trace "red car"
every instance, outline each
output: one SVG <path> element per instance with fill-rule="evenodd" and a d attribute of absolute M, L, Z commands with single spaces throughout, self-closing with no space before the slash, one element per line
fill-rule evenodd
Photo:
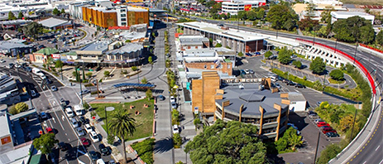
<path fill-rule="evenodd" d="M 321 131 L 325 134 L 330 132 L 337 133 L 336 130 L 335 130 L 330 127 L 329 128 L 325 128 Z"/>
<path fill-rule="evenodd" d="M 49 127 L 47 129 L 46 127 L 46 132 L 49 133 L 54 133 L 53 129 Z"/>
<path fill-rule="evenodd" d="M 318 122 L 317 125 L 319 127 L 325 126 L 329 126 L 330 128 L 330 125 L 328 123 L 324 122 Z"/>
<path fill-rule="evenodd" d="M 85 138 L 82 138 L 80 139 L 83 145 L 85 146 L 89 146 L 90 145 L 90 141 L 89 140 Z"/>

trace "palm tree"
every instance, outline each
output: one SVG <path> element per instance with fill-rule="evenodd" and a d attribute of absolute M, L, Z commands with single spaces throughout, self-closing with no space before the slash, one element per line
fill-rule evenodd
<path fill-rule="evenodd" d="M 109 122 L 109 127 L 108 127 L 111 133 L 120 138 L 122 141 L 123 146 L 124 150 L 123 154 L 124 156 L 124 163 L 126 163 L 126 153 L 125 138 L 129 137 L 127 136 L 129 135 L 133 135 L 136 129 L 135 119 L 131 117 L 131 113 L 124 112 L 118 111 L 113 115 L 111 120 Z"/>

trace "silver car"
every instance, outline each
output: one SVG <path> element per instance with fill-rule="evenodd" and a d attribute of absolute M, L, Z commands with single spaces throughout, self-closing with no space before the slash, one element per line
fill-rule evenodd
<path fill-rule="evenodd" d="M 84 136 L 85 134 L 85 130 L 80 127 L 78 127 L 75 129 L 79 137 L 80 136 Z"/>

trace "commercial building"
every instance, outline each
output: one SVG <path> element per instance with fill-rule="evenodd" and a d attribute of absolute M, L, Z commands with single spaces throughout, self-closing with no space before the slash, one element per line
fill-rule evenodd
<path fill-rule="evenodd" d="M 251 5 L 251 8 L 259 8 L 257 7 L 266 5 L 266 0 L 254 0 L 250 1 L 236 0 L 232 0 L 228 2 L 222 2 L 222 12 L 228 14 L 226 13 L 230 13 L 230 15 L 237 15 L 238 13 L 238 11 L 244 11 L 245 9 L 245 5 Z"/>
<path fill-rule="evenodd" d="M 223 47 L 227 47 L 236 52 L 240 52 L 244 53 L 255 52 L 264 49 L 264 44 L 263 46 L 264 39 L 269 38 L 267 37 L 256 33 L 238 30 L 236 29 L 231 29 L 227 27 L 217 25 L 203 22 L 188 22 L 186 23 L 176 23 L 179 27 L 183 28 L 185 34 L 196 35 L 201 35 L 213 39 L 213 45 L 220 43 Z"/>
<path fill-rule="evenodd" d="M 108 49 L 108 47 L 110 43 L 109 41 L 97 41 L 95 42 L 90 44 L 80 49 L 75 51 L 77 55 L 77 60 L 76 58 L 75 63 L 84 64 L 92 66 L 99 66 L 103 59 L 103 56 Z"/>
<path fill-rule="evenodd" d="M 3 73 L 0 73 L 0 104 L 6 104 L 10 105 L 15 104 L 21 101 L 21 99 L 18 87 L 16 82 L 13 77 Z"/>
<path fill-rule="evenodd" d="M 19 57 L 23 57 L 23 55 L 30 53 L 34 50 L 34 47 L 31 45 L 27 45 L 23 44 L 24 40 L 15 39 L 11 39 L 11 40 L 4 41 L 0 41 L 0 54 L 8 55 L 10 56 L 17 57 L 19 54 Z"/>
<path fill-rule="evenodd" d="M 345 11 L 347 12 L 331 12 L 331 16 L 332 16 L 331 22 L 333 23 L 338 20 L 342 19 L 346 19 L 350 17 L 357 16 L 361 17 L 369 21 L 371 21 L 372 25 L 374 22 L 375 16 L 373 15 L 362 12 L 349 12 Z"/>
<path fill-rule="evenodd" d="M 57 49 L 52 48 L 48 47 L 49 48 L 45 48 L 41 49 L 38 51 L 32 54 L 29 54 L 29 59 L 31 62 L 38 63 L 44 63 L 49 56 L 50 58 L 52 54 L 55 54 L 59 52 Z"/>
<path fill-rule="evenodd" d="M 0 20 L 7 20 L 9 12 L 12 12 L 14 16 L 18 17 L 19 12 L 24 13 L 22 14 L 26 17 L 30 17 L 29 13 L 32 12 L 37 13 L 47 11 L 52 11 L 54 8 L 50 0 L 46 0 L 36 1 L 33 0 L 29 1 L 16 1 L 5 3 L 1 3 L 0 8 Z"/>
<path fill-rule="evenodd" d="M 115 6 L 112 2 L 108 1 L 99 1 L 101 2 L 96 2 L 94 6 L 86 5 L 82 7 L 82 17 L 83 21 L 88 22 L 102 28 L 107 28 L 115 26 L 130 26 L 136 24 L 145 24 L 149 25 L 149 12 L 148 8 L 140 7 L 134 7 L 123 5 L 119 5 Z"/>
<path fill-rule="evenodd" d="M 9 150 L 13 150 L 14 145 L 13 142 L 13 138 L 10 129 L 11 129 L 10 122 L 9 118 L 6 112 L 2 111 L 1 113 L 0 111 L 0 124 L 3 126 L 0 126 L 0 141 L 1 139 L 0 146 L 0 152 L 9 151 Z"/>
<path fill-rule="evenodd" d="M 106 52 L 105 55 L 103 63 L 106 63 L 112 66 L 119 66 L 117 65 L 124 66 L 130 66 L 137 65 L 139 64 L 142 57 L 143 44 L 133 43 L 127 43 L 124 45 L 120 42 L 115 42 L 109 45 L 109 51 Z"/>
<path fill-rule="evenodd" d="M 77 2 L 73 2 L 69 4 L 69 13 L 74 19 L 78 19 L 83 20 L 83 15 L 82 10 L 83 12 L 82 7 L 84 7 L 94 5 L 95 2 L 93 1 L 75 1 Z"/>
<path fill-rule="evenodd" d="M 306 112 L 307 106 L 307 102 L 305 98 L 302 93 L 296 92 L 289 92 L 288 95 L 288 99 L 290 100 L 289 109 L 290 111 L 295 112 Z"/>
<path fill-rule="evenodd" d="M 195 80 L 192 81 L 192 105 L 194 112 L 199 113 L 210 122 L 214 117 L 214 120 L 219 119 L 226 121 L 231 121 L 233 120 L 252 124 L 257 126 L 259 130 L 259 135 L 264 139 L 273 139 L 278 140 L 279 136 L 286 130 L 288 121 L 290 100 L 288 98 L 289 93 L 278 93 L 278 89 L 271 87 L 271 79 L 262 79 L 262 83 L 250 83 L 235 85 L 220 85 L 221 81 L 218 74 L 215 72 L 204 72 L 201 79 Z"/>
<path fill-rule="evenodd" d="M 52 29 L 52 30 L 63 29 L 71 29 L 73 28 L 72 23 L 73 22 L 65 20 L 54 18 L 50 18 L 37 22 L 40 24 L 45 28 Z"/>
<path fill-rule="evenodd" d="M 320 21 L 321 19 L 321 13 L 326 10 L 339 11 L 347 11 L 347 8 L 343 6 L 343 3 L 337 0 L 305 0 L 306 3 L 298 3 L 293 5 L 292 7 L 296 14 L 298 14 L 299 18 L 299 20 L 304 19 L 308 16 L 310 15 L 311 19 Z M 314 6 L 313 12 L 311 13 L 307 13 L 307 8 L 310 3 L 312 3 Z"/>
<path fill-rule="evenodd" d="M 178 37 L 179 43 L 179 49 L 183 51 L 189 49 L 194 49 L 209 48 L 210 46 L 209 39 L 201 35 L 182 35 Z"/>

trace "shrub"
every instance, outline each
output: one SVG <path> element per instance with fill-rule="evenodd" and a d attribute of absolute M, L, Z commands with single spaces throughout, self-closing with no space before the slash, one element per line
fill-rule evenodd
<path fill-rule="evenodd" d="M 87 110 L 88 109 L 90 108 L 90 105 L 85 101 L 84 100 L 83 108 Z"/>
<path fill-rule="evenodd" d="M 153 154 L 153 148 L 155 139 L 151 138 L 149 139 L 145 139 L 144 141 L 132 144 L 131 147 L 135 150 L 137 151 L 138 155 L 142 160 L 148 164 L 152 164 L 154 163 Z"/>
<path fill-rule="evenodd" d="M 14 115 L 20 113 L 16 110 L 15 105 L 13 105 L 9 107 L 8 112 L 12 115 Z"/>
<path fill-rule="evenodd" d="M 133 66 L 131 67 L 132 71 L 137 71 L 138 70 L 137 66 Z"/>
<path fill-rule="evenodd" d="M 17 103 L 15 106 L 15 110 L 16 109 L 18 113 L 20 113 L 28 110 L 29 108 L 27 104 L 23 102 L 19 102 L 21 103 Z"/>
<path fill-rule="evenodd" d="M 115 137 L 113 135 L 109 134 L 107 138 L 107 140 L 108 144 L 113 145 Z"/>
<path fill-rule="evenodd" d="M 195 126 L 196 126 L 201 123 L 201 120 L 199 118 L 195 118 L 193 122 Z"/>
<path fill-rule="evenodd" d="M 180 148 L 182 144 L 182 139 L 179 133 L 177 133 L 173 135 L 173 142 L 174 148 Z"/>
<path fill-rule="evenodd" d="M 334 69 L 336 70 L 332 70 L 329 75 L 330 75 L 331 78 L 335 80 L 340 81 L 344 80 L 344 73 L 339 69 Z"/>

